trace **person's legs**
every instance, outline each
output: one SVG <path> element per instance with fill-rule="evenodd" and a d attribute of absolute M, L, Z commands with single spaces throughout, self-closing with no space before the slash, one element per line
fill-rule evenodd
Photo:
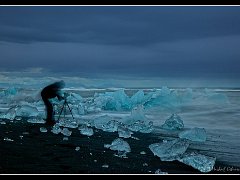
<path fill-rule="evenodd" d="M 47 99 L 43 97 L 42 99 L 43 99 L 47 112 L 47 115 L 46 124 L 52 125 L 56 124 L 55 123 L 53 112 L 53 106 L 49 100 L 50 99 Z"/>

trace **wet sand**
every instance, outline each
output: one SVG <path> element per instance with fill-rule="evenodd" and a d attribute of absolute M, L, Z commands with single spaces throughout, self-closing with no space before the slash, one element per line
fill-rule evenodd
<path fill-rule="evenodd" d="M 56 135 L 50 132 L 51 127 L 44 124 L 33 124 L 21 121 L 8 122 L 5 124 L 0 124 L 0 173 L 3 174 L 155 174 L 155 171 L 158 169 L 169 174 L 204 174 L 199 171 L 189 166 L 183 164 L 177 161 L 169 162 L 162 162 L 159 157 L 153 155 L 153 154 L 148 147 L 150 144 L 159 142 L 161 140 L 154 134 L 135 133 L 132 135 L 140 140 L 133 139 L 131 138 L 125 139 L 129 144 L 131 148 L 131 152 L 127 154 L 127 158 L 122 158 L 114 156 L 115 152 L 109 149 L 104 148 L 104 144 L 110 144 L 114 139 L 118 137 L 118 133 L 109 133 L 94 129 L 94 135 L 89 137 L 87 136 L 81 135 L 77 129 L 70 129 L 72 134 L 67 141 L 62 139 L 65 137 L 61 134 Z M 214 170 L 207 174 L 239 174 L 240 172 L 239 168 L 235 168 L 221 163 L 222 162 L 216 162 Z M 40 132 L 40 127 L 46 127 L 49 131 L 45 133 Z M 74 150 L 76 147 L 80 147 L 79 151 Z M 6 138 L 13 140 L 14 141 L 7 141 Z M 143 150 L 146 154 L 140 154 Z"/>

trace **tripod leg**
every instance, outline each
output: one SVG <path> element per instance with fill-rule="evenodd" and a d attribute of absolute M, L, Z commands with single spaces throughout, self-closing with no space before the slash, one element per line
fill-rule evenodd
<path fill-rule="evenodd" d="M 74 119 L 71 109 L 69 106 L 68 102 L 67 105 L 71 113 L 73 119 Z"/>
<path fill-rule="evenodd" d="M 63 104 L 61 111 L 59 115 L 58 120 L 59 121 L 61 115 L 65 105 Z"/>
<path fill-rule="evenodd" d="M 66 103 L 64 103 L 64 118 L 65 120 L 66 110 Z"/>

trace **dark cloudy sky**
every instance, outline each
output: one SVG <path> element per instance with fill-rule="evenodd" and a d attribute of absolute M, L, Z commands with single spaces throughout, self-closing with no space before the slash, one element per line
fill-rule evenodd
<path fill-rule="evenodd" d="M 0 71 L 24 71 L 28 69 L 35 71 L 45 71 L 57 73 L 76 74 L 91 76 L 111 76 L 116 75 L 134 77 L 166 77 L 171 76 L 182 77 L 186 76 L 197 77 L 201 76 L 232 77 L 240 78 L 240 6 L 180 6 L 128 7 L 124 6 L 98 7 L 69 6 L 57 7 L 50 6 L 8 7 L 0 7 Z"/>

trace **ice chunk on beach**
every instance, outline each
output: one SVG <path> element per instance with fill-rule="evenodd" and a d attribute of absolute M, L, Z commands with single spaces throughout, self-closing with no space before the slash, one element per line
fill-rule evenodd
<path fill-rule="evenodd" d="M 148 133 L 152 132 L 153 128 L 153 122 L 151 121 L 138 121 L 134 122 L 134 123 L 127 126 L 129 129 L 129 130 L 133 131 L 138 132 L 138 131 L 142 133 Z"/>
<path fill-rule="evenodd" d="M 98 117 L 94 119 L 93 123 L 94 125 L 97 129 L 101 129 L 104 130 L 104 124 L 106 126 L 108 123 L 109 122 L 113 120 L 112 117 L 111 117 L 107 115 L 103 115 L 103 116 Z"/>
<path fill-rule="evenodd" d="M 7 137 L 4 137 L 4 141 L 14 142 L 12 141 L 15 141 Z"/>
<path fill-rule="evenodd" d="M 16 111 L 16 116 L 27 117 L 31 117 L 38 116 L 39 113 L 37 108 L 29 105 L 20 105 L 22 106 L 17 106 Z"/>
<path fill-rule="evenodd" d="M 139 106 L 135 107 L 132 109 L 130 117 L 129 116 L 130 123 L 132 123 L 139 120 L 145 120 L 146 118 L 145 114 L 144 113 L 144 109 L 143 105 L 137 105 Z"/>
<path fill-rule="evenodd" d="M 77 128 L 78 126 L 78 124 L 75 119 L 69 118 L 62 118 L 64 119 L 60 119 L 59 122 L 59 126 L 62 126 L 68 128 Z"/>
<path fill-rule="evenodd" d="M 111 144 L 104 144 L 104 147 L 107 148 L 112 149 L 110 150 L 118 151 L 118 155 L 121 157 L 125 157 L 127 155 L 125 154 L 131 152 L 131 149 L 128 143 L 122 139 L 120 138 L 115 139 Z"/>
<path fill-rule="evenodd" d="M 161 169 L 157 169 L 155 172 L 155 174 L 169 174 L 166 172 L 161 171 Z"/>
<path fill-rule="evenodd" d="M 31 117 L 26 121 L 30 123 L 35 123 L 44 124 L 46 121 L 42 119 L 43 118 L 38 116 L 36 117 Z"/>
<path fill-rule="evenodd" d="M 152 151 L 154 155 L 158 156 L 163 161 L 171 161 L 175 160 L 186 151 L 189 145 L 189 143 L 184 139 L 174 139 L 176 140 L 164 141 L 160 143 L 156 143 L 149 145 L 150 150 Z"/>
<path fill-rule="evenodd" d="M 81 104 L 76 105 L 72 105 L 71 109 L 72 107 L 72 110 L 71 110 L 74 117 L 78 117 L 80 115 L 84 115 L 85 114 L 85 110 L 83 104 L 79 103 Z"/>
<path fill-rule="evenodd" d="M 207 133 L 206 135 L 206 130 L 203 128 L 199 128 L 195 127 L 195 128 L 181 132 L 179 133 L 179 137 L 182 138 L 183 138 L 193 141 L 200 142 L 204 142 L 206 141 Z"/>
<path fill-rule="evenodd" d="M 60 134 L 58 133 L 62 132 L 62 130 L 58 124 L 55 124 L 52 128 L 51 132 L 53 132 L 55 134 Z"/>
<path fill-rule="evenodd" d="M 78 145 L 75 149 L 75 151 L 79 151 L 80 149 L 80 147 Z"/>
<path fill-rule="evenodd" d="M 128 138 L 130 138 L 133 133 L 134 132 L 132 132 L 126 127 L 122 126 L 118 126 L 118 133 L 119 137 Z"/>
<path fill-rule="evenodd" d="M 67 95 L 67 102 L 71 104 L 78 104 L 83 101 L 83 98 L 81 97 L 82 96 L 76 93 L 70 92 L 72 93 L 69 93 L 68 97 Z"/>
<path fill-rule="evenodd" d="M 183 128 L 184 126 L 183 122 L 180 117 L 181 116 L 179 116 L 176 114 L 172 114 L 170 118 L 169 117 L 161 127 L 164 129 L 171 130 L 179 130 Z"/>
<path fill-rule="evenodd" d="M 211 157 L 203 155 L 193 152 L 189 153 L 186 153 L 177 160 L 187 165 L 191 166 L 196 169 L 202 172 L 208 172 L 212 171 L 213 168 L 215 164 L 216 159 L 215 157 Z"/>
<path fill-rule="evenodd" d="M 40 132 L 46 133 L 47 131 L 48 130 L 44 127 L 41 127 L 40 130 Z"/>
<path fill-rule="evenodd" d="M 64 136 L 71 136 L 72 132 L 73 131 L 69 131 L 68 128 L 63 128 L 61 132 Z"/>
<path fill-rule="evenodd" d="M 26 117 L 35 117 L 39 115 L 39 113 L 36 107 L 33 107 L 29 105 L 19 105 L 12 107 L 7 110 L 8 111 L 0 115 L 0 118 L 6 119 L 13 120 L 17 117 L 15 116 Z"/>
<path fill-rule="evenodd" d="M 14 120 L 16 116 L 16 112 L 15 107 L 12 107 L 8 109 L 7 112 L 0 114 L 0 118 L 3 119 L 5 119 Z"/>
<path fill-rule="evenodd" d="M 108 122 L 107 123 L 102 125 L 102 130 L 108 132 L 116 132 L 118 129 L 118 121 L 114 120 L 112 120 Z"/>
<path fill-rule="evenodd" d="M 79 127 L 78 129 L 80 130 L 80 134 L 90 136 L 92 136 L 94 133 L 92 128 L 86 127 L 88 126 L 84 124 L 80 126 Z"/>

